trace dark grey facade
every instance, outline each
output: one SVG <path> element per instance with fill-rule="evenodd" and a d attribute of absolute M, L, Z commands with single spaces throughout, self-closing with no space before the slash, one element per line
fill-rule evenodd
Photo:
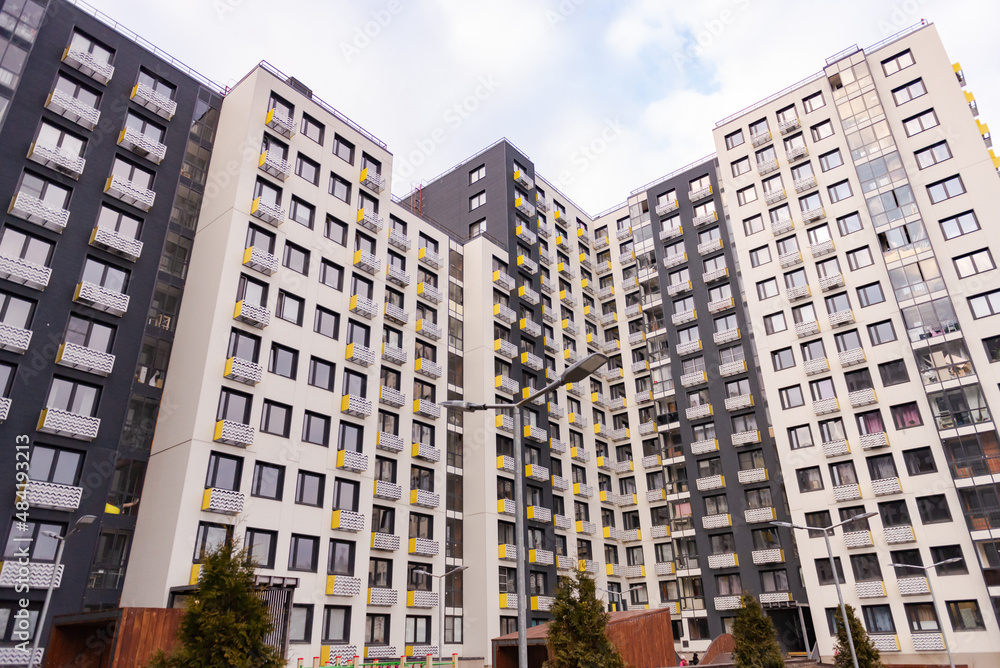
<path fill-rule="evenodd" d="M 33 615 L 40 610 L 52 569 L 55 540 L 44 536 L 48 530 L 66 537 L 81 516 L 96 515 L 96 521 L 67 537 L 63 572 L 46 621 L 56 615 L 117 607 L 156 417 L 169 419 L 169 407 L 160 412 L 159 401 L 221 101 L 218 90 L 196 74 L 178 69 L 71 3 L 55 0 L 44 11 L 16 85 L 0 93 L 12 93 L 0 134 L 0 192 L 10 206 L 2 221 L 0 297 L 3 301 L 0 361 L 6 382 L 2 395 L 10 401 L 0 431 L 3 443 L 0 469 L 8 472 L 0 505 L 6 549 L 4 559 L 8 564 L 20 545 L 31 544 L 31 592 L 16 593 L 7 571 L 0 578 L 0 644 L 10 646 L 17 598 L 28 598 Z M 27 523 L 15 523 L 15 464 L 30 456 Z M 24 4 L 7 0 L 2 11 Z M 31 447 L 16 452 L 15 441 Z M 20 38 L 3 34 L 13 44 Z"/>
<path fill-rule="evenodd" d="M 645 189 L 632 207 L 632 228 L 645 212 L 649 220 L 663 306 L 646 310 L 650 365 L 664 374 L 653 390 L 662 415 L 672 416 L 665 456 L 674 543 L 677 557 L 677 580 L 682 612 L 707 608 L 708 638 L 725 632 L 723 618 L 736 613 L 717 610 L 712 603 L 737 591 L 729 576 L 738 575 L 741 589 L 757 595 L 772 593 L 775 602 L 763 605 L 776 624 L 781 643 L 790 651 L 806 649 L 798 606 L 808 605 L 790 530 L 769 525 L 770 520 L 790 521 L 783 492 L 782 478 L 756 367 L 750 329 L 738 279 L 737 265 L 714 159 L 693 166 Z M 692 182 L 705 177 L 711 189 L 693 197 Z M 715 219 L 694 209 L 714 202 Z M 675 192 L 676 207 L 664 204 L 664 195 Z M 689 512 L 681 512 L 684 503 L 691 503 Z M 729 562 L 722 554 L 736 554 Z M 692 317 L 682 315 L 693 308 Z"/>

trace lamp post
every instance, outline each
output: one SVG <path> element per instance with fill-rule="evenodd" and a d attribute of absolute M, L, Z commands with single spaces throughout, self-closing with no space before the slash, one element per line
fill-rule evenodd
<path fill-rule="evenodd" d="M 488 410 L 504 411 L 510 410 L 512 415 L 515 487 L 515 504 L 516 560 L 518 639 L 518 655 L 520 668 L 527 668 L 527 640 L 526 636 L 527 616 L 527 562 L 528 552 L 524 544 L 525 527 L 523 441 L 521 409 L 525 404 L 566 384 L 578 382 L 588 377 L 608 362 L 608 357 L 599 353 L 592 353 L 578 362 L 566 368 L 561 375 L 548 385 L 517 402 L 488 404 L 454 400 L 440 402 L 442 407 L 469 412 Z"/>
<path fill-rule="evenodd" d="M 852 633 L 847 614 L 846 607 L 837 572 L 830 539 L 835 529 L 846 524 L 875 516 L 876 512 L 866 512 L 852 517 L 827 527 L 809 527 L 781 521 L 771 521 L 772 525 L 809 531 L 823 531 L 830 565 L 839 601 L 843 623 L 844 624 L 854 668 L 859 668 L 857 656 Z"/>
<path fill-rule="evenodd" d="M 45 532 L 46 536 L 57 540 L 57 546 L 53 568 L 46 595 L 36 626 L 31 650 L 29 656 L 29 666 L 36 664 L 35 658 L 38 651 L 46 617 L 53 593 L 61 562 L 66 539 L 75 533 L 82 527 L 92 524 L 97 518 L 93 515 L 82 515 L 75 523 L 73 527 L 64 537 L 54 532 Z"/>
<path fill-rule="evenodd" d="M 439 661 L 444 661 L 444 654 L 443 650 L 444 640 L 444 630 L 445 586 L 444 579 L 459 572 L 466 570 L 468 566 L 462 566 L 445 572 L 439 575 L 435 575 L 427 571 L 420 569 L 416 569 L 411 572 L 429 576 L 439 580 L 439 592 L 440 596 L 439 607 L 439 653 L 438 651 Z"/>
<path fill-rule="evenodd" d="M 924 571 L 935 614 L 937 614 L 937 602 L 931 582 L 931 578 L 926 576 L 926 572 L 939 566 L 962 561 L 960 557 L 947 559 L 927 566 L 921 566 L 908 564 L 892 563 L 890 565 L 896 568 L 909 568 Z M 942 640 L 945 647 L 949 660 L 950 668 L 955 668 L 955 664 L 944 631 L 943 621 L 938 623 L 941 630 Z"/>

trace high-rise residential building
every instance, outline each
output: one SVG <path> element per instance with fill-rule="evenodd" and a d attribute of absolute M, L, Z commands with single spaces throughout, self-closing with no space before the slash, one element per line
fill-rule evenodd
<path fill-rule="evenodd" d="M 0 228 L 0 412 L 5 477 L 0 505 L 5 546 L 0 579 L 0 665 L 28 659 L 10 649 L 26 626 L 16 615 L 26 610 L 28 634 L 34 633 L 48 584 L 56 583 L 49 615 L 117 607 L 168 359 L 221 99 L 217 87 L 187 68 L 151 51 L 88 10 L 61 0 L 8 0 L 0 5 L 0 146 L 0 190 L 8 203 Z M 66 558 L 57 573 L 55 567 L 56 535 L 67 540 Z M 95 515 L 98 521 L 66 536 L 83 515 Z M 17 562 L 24 556 L 32 562 L 25 576 Z M 25 472 L 28 479 L 18 496 L 14 486 Z"/>
<path fill-rule="evenodd" d="M 889 662 L 944 663 L 945 640 L 961 664 L 994 665 L 1000 656 L 998 554 L 998 445 L 994 414 L 1000 410 L 995 362 L 999 359 L 997 241 L 988 235 L 997 228 L 997 160 L 960 66 L 949 61 L 933 25 L 923 25 L 866 49 L 851 48 L 829 59 L 821 72 L 720 122 L 714 132 L 763 379 L 792 518 L 797 523 L 821 528 L 869 511 L 876 516 L 838 528 L 832 542 L 837 574 L 830 567 L 821 531 L 798 534 L 798 551 L 822 655 L 832 655 L 832 617 L 837 601 L 833 578 L 839 578 L 874 642 Z M 955 560 L 927 571 L 902 566 L 929 566 Z M 941 603 L 937 609 L 931 604 L 930 585 Z"/>

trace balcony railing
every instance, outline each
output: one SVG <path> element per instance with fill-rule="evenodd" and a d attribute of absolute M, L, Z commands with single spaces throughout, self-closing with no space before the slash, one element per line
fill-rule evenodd
<path fill-rule="evenodd" d="M 17 217 L 50 230 L 61 233 L 68 221 L 69 214 L 68 210 L 54 207 L 39 199 L 25 193 L 21 192 L 15 195 L 9 208 L 10 214 Z"/>
<path fill-rule="evenodd" d="M 115 67 L 89 52 L 67 46 L 63 53 L 62 62 L 106 86 L 114 75 Z"/>
<path fill-rule="evenodd" d="M 213 440 L 217 442 L 240 447 L 248 447 L 253 445 L 254 437 L 254 428 L 247 424 L 229 420 L 223 419 L 217 421 L 215 428 Z"/>
<path fill-rule="evenodd" d="M 384 360 L 394 364 L 401 365 L 406 364 L 408 356 L 407 352 L 400 348 L 383 343 L 382 353 L 381 357 Z"/>
<path fill-rule="evenodd" d="M 250 210 L 251 215 L 275 227 L 279 226 L 284 222 L 285 216 L 285 211 L 277 205 L 265 201 L 260 197 L 255 198 L 257 199 L 252 200 Z"/>
<path fill-rule="evenodd" d="M 68 437 L 79 440 L 91 441 L 95 439 L 98 434 L 101 420 L 98 418 L 50 407 L 42 410 L 37 426 L 38 431 L 45 433 Z"/>
<path fill-rule="evenodd" d="M 131 99 L 139 105 L 151 111 L 161 117 L 169 120 L 174 116 L 177 107 L 177 103 L 168 97 L 156 91 L 151 87 L 143 83 L 137 83 L 133 89 Z"/>
<path fill-rule="evenodd" d="M 118 175 L 112 175 L 107 180 L 104 190 L 108 195 L 116 198 L 145 212 L 149 211 L 154 205 L 156 193 Z"/>
<path fill-rule="evenodd" d="M 95 309 L 109 313 L 113 315 L 122 316 L 127 312 L 129 303 L 129 296 L 86 281 L 83 281 L 77 285 L 74 297 L 74 301 L 90 306 Z"/>
<path fill-rule="evenodd" d="M 391 246 L 404 251 L 408 251 L 412 245 L 410 239 L 403 233 L 395 229 L 390 229 L 389 234 L 388 241 Z"/>
<path fill-rule="evenodd" d="M 385 187 L 385 180 L 377 170 L 371 167 L 367 167 L 361 170 L 359 178 L 359 182 L 366 187 L 376 193 L 382 193 Z"/>
<path fill-rule="evenodd" d="M 65 342 L 59 348 L 56 358 L 56 364 L 103 376 L 108 376 L 113 370 L 115 359 L 114 355 L 69 342 Z"/>
<path fill-rule="evenodd" d="M 113 230 L 96 225 L 92 232 L 90 240 L 91 245 L 108 251 L 134 262 L 138 260 L 142 251 L 143 243 L 137 239 L 125 236 Z"/>
<path fill-rule="evenodd" d="M 43 508 L 64 511 L 74 511 L 79 507 L 84 488 L 37 480 L 29 480 L 24 489 L 22 497 L 34 508 Z"/>
<path fill-rule="evenodd" d="M 100 112 L 95 108 L 75 98 L 60 90 L 54 90 L 47 99 L 45 106 L 51 111 L 89 130 L 93 130 L 99 122 Z"/>
<path fill-rule="evenodd" d="M 165 145 L 131 127 L 124 127 L 119 136 L 118 145 L 155 164 L 159 165 L 165 157 L 166 151 Z M 290 173 L 290 165 L 287 172 Z"/>
<path fill-rule="evenodd" d="M 43 290 L 47 287 L 51 274 L 51 269 L 20 258 L 0 255 L 0 278 L 38 290 Z"/>
<path fill-rule="evenodd" d="M 75 179 L 80 177 L 85 167 L 85 160 L 81 157 L 67 152 L 58 146 L 34 142 L 29 149 L 28 158 L 36 162 Z"/>
<path fill-rule="evenodd" d="M 243 511 L 244 505 L 244 495 L 237 491 L 218 488 L 209 488 L 204 491 L 201 510 L 230 515 L 237 515 Z"/>

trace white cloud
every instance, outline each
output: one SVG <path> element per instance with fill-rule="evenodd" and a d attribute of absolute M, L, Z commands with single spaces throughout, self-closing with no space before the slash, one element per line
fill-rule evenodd
<path fill-rule="evenodd" d="M 365 2 L 286 0 L 179 0 L 169 3 L 139 3 L 123 0 L 89 0 L 92 4 L 171 54 L 221 83 L 233 83 L 263 58 L 312 87 L 314 92 L 386 142 L 398 162 L 414 150 L 415 142 L 441 126 L 447 130 L 446 140 L 393 190 L 404 193 L 415 179 L 429 179 L 505 135 L 532 157 L 541 174 L 554 181 L 569 173 L 566 194 L 593 214 L 623 200 L 631 190 L 713 150 L 711 130 L 716 121 L 822 68 L 825 58 L 853 44 L 869 45 L 923 18 L 934 20 L 951 58 L 962 62 L 985 121 L 1000 111 L 1000 89 L 994 85 L 1000 60 L 1000 45 L 991 34 L 1000 17 L 1000 4 L 963 0 L 846 0 L 832 5 L 772 0 L 711 0 L 707 2 L 644 0 L 603 3 L 592 0 L 510 0 L 503 2 L 380 0 Z M 484 76 L 500 86 L 456 127 L 445 122 L 445 114 L 472 94 Z M 623 129 L 597 153 L 586 156 L 581 146 L 599 146 L 608 121 L 617 121 Z"/>

